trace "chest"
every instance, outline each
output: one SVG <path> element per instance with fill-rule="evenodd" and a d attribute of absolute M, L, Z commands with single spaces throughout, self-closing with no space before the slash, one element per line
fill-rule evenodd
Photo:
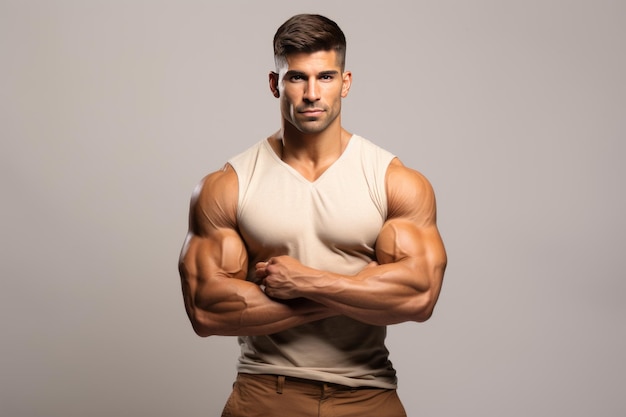
<path fill-rule="evenodd" d="M 361 252 L 373 247 L 384 220 L 384 214 L 376 203 L 375 194 L 366 180 L 358 171 L 334 172 L 324 176 L 314 183 L 306 181 L 296 175 L 287 175 L 278 168 L 276 172 L 269 172 L 262 176 L 253 177 L 242 199 L 239 214 L 239 224 L 242 235 L 252 252 L 284 253 L 296 256 L 304 250 L 322 250 L 322 248 L 339 253 L 348 253 Z"/>

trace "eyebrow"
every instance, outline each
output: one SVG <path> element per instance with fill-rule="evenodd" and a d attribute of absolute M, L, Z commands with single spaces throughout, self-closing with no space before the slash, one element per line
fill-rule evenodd
<path fill-rule="evenodd" d="M 306 76 L 305 72 L 294 70 L 290 70 L 285 73 L 284 78 L 289 77 L 297 75 L 302 76 Z M 335 70 L 325 70 L 327 71 L 322 71 L 315 76 L 339 75 L 339 71 Z"/>

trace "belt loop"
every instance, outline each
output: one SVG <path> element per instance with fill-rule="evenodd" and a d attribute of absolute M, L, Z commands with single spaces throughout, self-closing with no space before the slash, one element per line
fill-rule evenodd
<path fill-rule="evenodd" d="M 278 394 L 282 394 L 285 381 L 285 376 L 279 375 L 277 378 L 277 382 L 276 391 Z"/>

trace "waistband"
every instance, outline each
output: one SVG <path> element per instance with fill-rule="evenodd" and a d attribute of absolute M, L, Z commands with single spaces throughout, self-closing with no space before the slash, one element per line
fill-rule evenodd
<path fill-rule="evenodd" d="M 282 393 L 285 386 L 293 385 L 302 388 L 326 391 L 346 391 L 369 390 L 375 390 L 388 391 L 388 389 L 367 386 L 353 387 L 345 385 L 316 380 L 307 379 L 282 375 L 264 374 L 260 374 L 238 373 L 238 378 L 248 379 L 253 379 L 275 385 L 277 393 Z"/>

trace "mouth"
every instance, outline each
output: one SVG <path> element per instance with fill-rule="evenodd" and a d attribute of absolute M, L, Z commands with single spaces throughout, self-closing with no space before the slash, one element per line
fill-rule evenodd
<path fill-rule="evenodd" d="M 308 117 L 315 117 L 320 115 L 325 112 L 324 111 L 323 109 L 311 108 L 308 108 L 300 110 L 297 112 Z"/>

